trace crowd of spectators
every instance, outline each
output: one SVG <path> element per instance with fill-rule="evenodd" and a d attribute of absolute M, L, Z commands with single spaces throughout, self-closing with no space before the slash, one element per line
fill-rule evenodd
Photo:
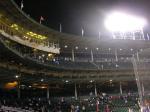
<path fill-rule="evenodd" d="M 137 112 L 139 111 L 138 100 L 138 96 L 135 94 L 121 95 L 109 95 L 105 93 L 101 93 L 103 94 L 98 94 L 98 96 L 90 96 L 79 97 L 78 100 L 74 100 L 76 99 L 72 97 L 51 97 L 50 99 L 42 98 L 23 98 L 19 99 L 15 98 L 1 97 L 0 101 L 0 105 L 1 107 L 0 111 L 5 112 L 5 111 L 14 112 Z"/>

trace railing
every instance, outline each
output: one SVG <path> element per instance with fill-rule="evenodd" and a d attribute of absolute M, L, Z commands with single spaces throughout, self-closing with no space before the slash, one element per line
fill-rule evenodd
<path fill-rule="evenodd" d="M 44 54 L 42 57 L 43 53 L 36 53 L 38 52 L 34 53 L 36 54 L 28 52 L 23 52 L 24 47 L 14 47 L 17 45 L 10 44 L 8 43 L 6 38 L 1 38 L 0 40 L 5 46 L 6 47 L 14 53 L 23 58 L 28 58 L 26 59 L 32 60 L 32 61 L 42 65 L 50 67 L 54 67 L 62 69 L 66 69 L 89 70 L 98 70 L 96 69 L 103 70 L 120 70 L 133 69 L 133 66 L 131 62 L 130 58 L 118 58 L 118 61 L 116 61 L 114 57 L 107 59 L 102 57 L 94 59 L 93 63 L 87 59 L 87 61 L 85 57 L 82 62 L 82 56 L 80 60 L 79 56 L 78 59 L 74 62 L 68 57 L 69 58 L 61 57 L 54 57 L 50 59 L 47 59 L 48 54 Z M 146 58 L 140 58 L 139 62 L 140 61 L 146 61 L 149 65 L 150 59 Z M 99 61 L 94 61 L 97 60 Z M 81 61 L 78 61 L 79 60 Z"/>
<path fill-rule="evenodd" d="M 0 21 L 0 33 L 7 38 L 14 41 L 26 46 L 34 48 L 40 50 L 47 52 L 56 53 L 54 54 L 59 54 L 60 52 L 59 46 L 58 44 L 54 44 L 53 42 L 51 43 L 47 40 L 41 40 L 35 39 L 31 37 L 28 35 L 24 34 L 24 32 L 19 30 L 15 30 L 12 28 L 10 28 L 12 27 L 1 20 Z"/>
<path fill-rule="evenodd" d="M 110 69 L 108 70 L 113 69 L 128 69 L 130 68 L 131 70 L 132 66 L 131 67 L 130 62 L 124 63 L 124 64 L 123 68 L 122 66 L 116 67 L 116 65 L 114 64 L 110 66 L 108 61 L 102 62 L 104 61 L 99 62 L 95 62 L 94 64 L 89 61 L 89 62 L 82 61 L 78 62 L 73 62 L 70 60 L 65 60 L 65 58 L 61 57 L 56 57 L 49 60 L 49 59 L 47 60 L 46 54 L 43 58 L 42 54 L 40 54 L 26 53 L 22 52 L 21 47 L 16 47 L 12 44 L 7 43 L 6 39 L 4 38 L 2 38 L 0 39 L 1 41 L 5 46 L 6 47 L 14 53 L 19 56 L 23 58 L 28 58 L 26 59 L 32 60 L 32 61 L 42 65 L 50 67 L 54 67 L 64 69 L 74 69 L 81 70 L 79 69 L 84 70 L 96 70 L 98 69 L 103 70 Z M 117 64 L 120 64 L 120 62 L 117 62 Z M 103 67 L 101 66 L 103 63 Z"/>

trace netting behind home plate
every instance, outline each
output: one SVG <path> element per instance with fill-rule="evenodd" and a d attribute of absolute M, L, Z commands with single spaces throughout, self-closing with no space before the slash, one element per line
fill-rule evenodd
<path fill-rule="evenodd" d="M 142 112 L 143 112 L 144 109 L 144 111 L 145 112 L 149 112 L 150 96 L 150 49 L 147 49 L 143 50 L 134 55 L 132 59 L 134 70 L 134 72 L 135 76 L 138 89 L 139 99 L 139 104 L 141 107 Z M 147 108 L 147 111 L 145 111 L 146 110 Z"/>

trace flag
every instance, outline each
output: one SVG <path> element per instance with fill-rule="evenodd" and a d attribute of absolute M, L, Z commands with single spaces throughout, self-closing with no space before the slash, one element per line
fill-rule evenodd
<path fill-rule="evenodd" d="M 82 30 L 81 34 L 82 32 L 82 38 L 84 35 L 84 29 L 82 27 L 81 31 Z"/>
<path fill-rule="evenodd" d="M 61 33 L 62 31 L 62 25 L 60 23 L 59 30 Z"/>
<path fill-rule="evenodd" d="M 41 22 L 45 20 L 41 15 L 40 20 L 40 25 L 41 23 Z"/>
<path fill-rule="evenodd" d="M 24 7 L 23 0 L 21 2 L 21 11 Z"/>

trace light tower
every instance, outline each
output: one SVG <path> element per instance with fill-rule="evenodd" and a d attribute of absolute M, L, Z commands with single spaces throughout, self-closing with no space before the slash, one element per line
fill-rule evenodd
<path fill-rule="evenodd" d="M 146 19 L 145 19 L 141 17 L 136 16 L 125 13 L 119 12 L 113 12 L 107 16 L 105 21 L 104 23 L 106 28 L 110 31 L 111 31 L 113 38 L 114 39 L 125 39 L 138 40 L 142 40 L 146 39 L 144 37 L 143 28 L 146 24 L 147 23 Z"/>

